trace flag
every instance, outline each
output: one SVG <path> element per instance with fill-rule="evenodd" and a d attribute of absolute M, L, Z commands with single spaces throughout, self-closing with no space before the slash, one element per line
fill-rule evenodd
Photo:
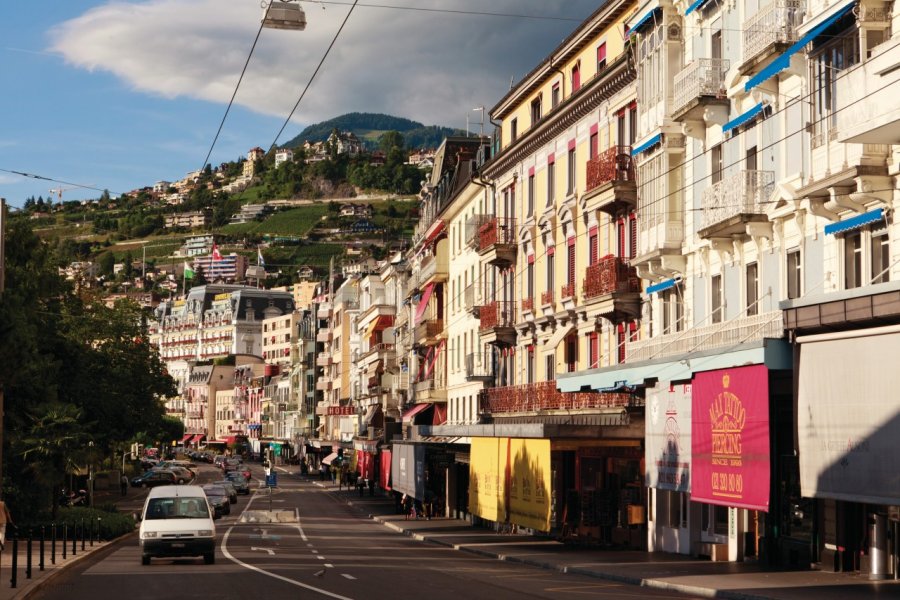
<path fill-rule="evenodd" d="M 212 249 L 212 258 L 214 261 L 221 260 L 222 256 L 219 251 L 216 243 L 214 243 Z"/>
<path fill-rule="evenodd" d="M 266 267 L 265 266 L 265 262 L 260 248 L 258 246 L 258 266 Z"/>
<path fill-rule="evenodd" d="M 188 262 L 184 262 L 184 278 L 187 279 L 193 279 L 195 275 L 194 271 Z"/>

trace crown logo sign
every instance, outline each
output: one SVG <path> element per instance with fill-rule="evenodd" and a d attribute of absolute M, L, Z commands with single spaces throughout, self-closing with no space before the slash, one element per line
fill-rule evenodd
<path fill-rule="evenodd" d="M 725 374 L 722 379 L 723 388 L 726 389 L 729 387 L 730 381 L 730 376 L 727 374 Z"/>

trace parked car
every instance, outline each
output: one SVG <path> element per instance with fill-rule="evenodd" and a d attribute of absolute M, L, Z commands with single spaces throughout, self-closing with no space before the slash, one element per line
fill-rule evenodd
<path fill-rule="evenodd" d="M 237 492 L 236 488 L 230 480 L 222 480 L 213 482 L 213 485 L 218 485 L 224 487 L 228 494 L 230 502 L 233 504 L 237 502 Z"/>
<path fill-rule="evenodd" d="M 135 477 L 131 480 L 132 487 L 142 487 L 140 488 L 154 487 L 162 485 L 175 485 L 177 482 L 177 476 L 172 471 L 164 470 L 152 470 L 146 472 L 139 476 Z"/>
<path fill-rule="evenodd" d="M 230 472 L 225 474 L 226 479 L 232 482 L 238 494 L 250 494 L 250 487 L 249 480 L 241 474 L 236 472 Z"/>
<path fill-rule="evenodd" d="M 176 476 L 176 483 L 181 484 L 187 483 L 193 481 L 196 476 L 194 472 L 186 468 L 178 466 L 172 465 L 165 469 L 173 472 Z"/>
<path fill-rule="evenodd" d="M 227 515 L 231 513 L 230 502 L 227 490 L 220 485 L 212 484 L 206 484 L 201 487 L 209 500 L 210 504 L 214 509 L 218 515 Z"/>

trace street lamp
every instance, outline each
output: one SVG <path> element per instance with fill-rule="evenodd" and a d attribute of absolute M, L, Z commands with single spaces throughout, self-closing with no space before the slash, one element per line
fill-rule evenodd
<path fill-rule="evenodd" d="M 264 10 L 263 14 L 262 25 L 265 28 L 292 30 L 296 30 L 300 31 L 304 30 L 307 24 L 305 14 L 299 4 L 299 2 L 295 4 L 288 0 L 271 0 L 267 3 L 263 0 L 262 6 Z"/>

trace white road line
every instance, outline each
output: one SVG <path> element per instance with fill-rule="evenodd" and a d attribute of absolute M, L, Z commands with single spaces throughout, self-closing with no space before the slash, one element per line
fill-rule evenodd
<path fill-rule="evenodd" d="M 321 555 L 317 555 L 317 559 L 321 560 L 325 560 L 325 557 Z"/>
<path fill-rule="evenodd" d="M 333 568 L 333 564 L 329 563 L 325 563 L 324 566 L 327 568 Z"/>
<path fill-rule="evenodd" d="M 354 580 L 357 579 L 353 576 L 348 574 L 342 574 L 342 578 L 343 577 L 350 580 Z"/>

